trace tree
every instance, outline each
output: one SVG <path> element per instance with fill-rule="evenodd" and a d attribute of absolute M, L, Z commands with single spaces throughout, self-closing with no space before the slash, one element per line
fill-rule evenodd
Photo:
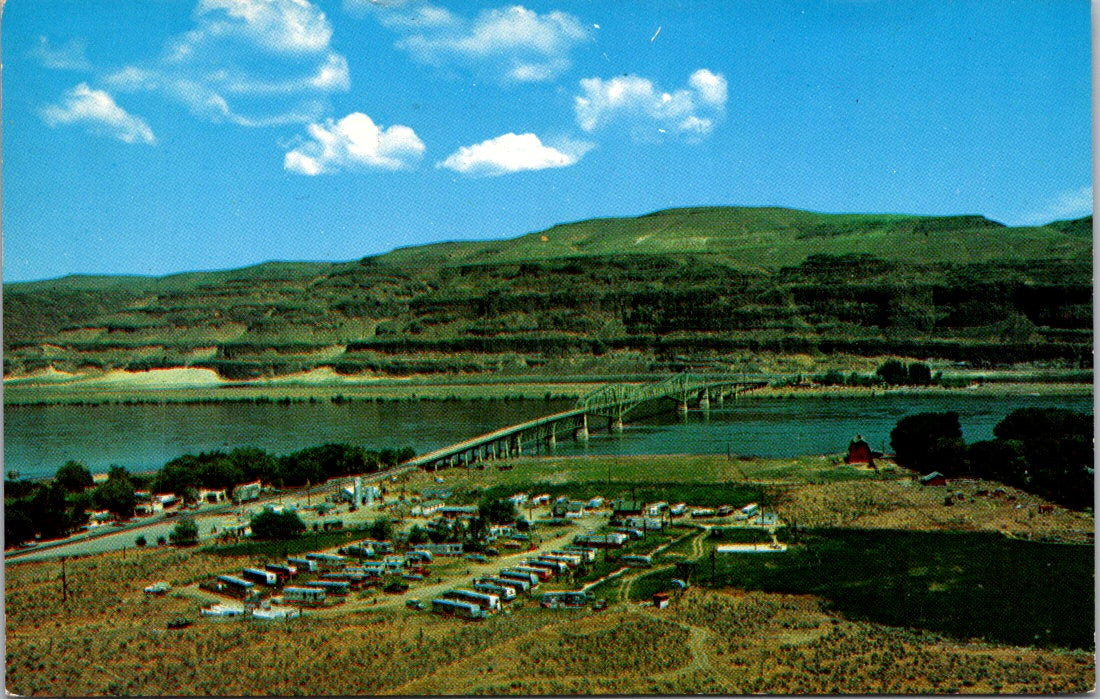
<path fill-rule="evenodd" d="M 66 535 L 71 528 L 71 512 L 66 499 L 67 490 L 55 481 L 36 491 L 29 501 L 27 512 L 34 524 L 35 528 L 45 540 L 55 538 Z"/>
<path fill-rule="evenodd" d="M 934 413 L 930 412 L 904 417 L 891 432 L 891 443 L 895 452 L 897 463 L 908 468 L 920 471 L 938 470 L 947 475 L 957 474 L 964 466 L 963 455 L 965 447 L 957 412 Z"/>
<path fill-rule="evenodd" d="M 5 546 L 9 547 L 33 539 L 36 532 L 36 525 L 29 513 L 27 504 L 22 501 L 13 501 L 5 504 L 4 523 L 5 539 Z"/>
<path fill-rule="evenodd" d="M 412 527 L 409 532 L 408 539 L 409 543 L 414 545 L 426 543 L 429 539 L 428 533 L 424 528 L 417 524 Z"/>
<path fill-rule="evenodd" d="M 139 535 L 135 540 L 135 545 L 138 547 L 144 547 L 147 543 L 147 538 L 143 535 Z"/>
<path fill-rule="evenodd" d="M 897 360 L 891 359 L 880 365 L 875 373 L 888 385 L 901 385 L 907 382 L 909 373 L 904 364 Z"/>
<path fill-rule="evenodd" d="M 931 371 L 928 365 L 920 362 L 909 365 L 908 370 L 908 384 L 918 386 L 926 386 L 932 384 L 932 376 Z"/>
<path fill-rule="evenodd" d="M 253 539 L 264 540 L 286 540 L 296 538 L 306 530 L 306 526 L 295 512 L 276 513 L 270 510 L 265 510 L 250 519 Z"/>
<path fill-rule="evenodd" d="M 94 480 L 92 474 L 84 464 L 76 461 L 68 461 L 56 472 L 54 480 L 67 490 L 71 492 L 81 492 L 86 488 L 94 485 Z"/>
<path fill-rule="evenodd" d="M 198 542 L 199 532 L 198 526 L 192 517 L 186 517 L 179 520 L 169 535 L 169 537 L 174 546 L 184 546 L 193 545 Z"/>
<path fill-rule="evenodd" d="M 509 524 L 515 521 L 516 515 L 515 507 L 513 502 L 508 500 L 487 498 L 481 501 L 478 511 L 479 517 L 493 524 Z"/>
<path fill-rule="evenodd" d="M 134 488 L 128 478 L 120 477 L 110 478 L 98 486 L 93 493 L 93 503 L 98 507 L 107 510 L 120 519 L 128 519 L 133 516 L 136 503 Z"/>
<path fill-rule="evenodd" d="M 385 541 L 392 538 L 394 531 L 394 527 L 392 522 L 388 517 L 382 516 L 374 520 L 369 529 L 370 535 L 373 539 L 380 541 Z"/>

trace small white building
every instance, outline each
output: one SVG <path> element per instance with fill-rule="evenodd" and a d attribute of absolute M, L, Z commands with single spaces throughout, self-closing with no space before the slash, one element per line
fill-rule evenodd
<path fill-rule="evenodd" d="M 262 488 L 260 481 L 253 482 L 239 485 L 235 487 L 233 497 L 234 501 L 239 503 L 259 499 Z"/>
<path fill-rule="evenodd" d="M 224 502 L 227 500 L 227 495 L 226 490 L 199 489 L 198 494 L 198 501 L 211 504 L 216 504 Z"/>

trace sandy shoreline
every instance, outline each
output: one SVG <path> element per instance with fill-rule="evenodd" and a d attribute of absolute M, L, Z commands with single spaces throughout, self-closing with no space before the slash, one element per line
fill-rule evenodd
<path fill-rule="evenodd" d="M 211 369 L 189 368 L 157 369 L 139 372 L 117 370 L 97 375 L 72 374 L 50 369 L 30 375 L 6 378 L 3 383 L 4 405 L 130 402 L 171 402 L 330 399 L 337 396 L 362 400 L 455 400 L 576 398 L 611 382 L 607 377 L 595 376 L 564 381 L 534 376 L 516 377 L 514 382 L 495 377 L 472 377 L 340 375 L 328 366 L 301 373 L 245 380 L 227 380 Z M 1060 394 L 1089 395 L 1094 390 L 1091 383 L 1016 380 L 1018 372 L 988 372 L 983 382 L 959 388 L 927 387 L 901 387 L 799 386 L 767 387 L 744 395 L 751 398 L 768 397 L 796 398 L 806 396 L 839 398 L 937 394 L 982 395 Z"/>

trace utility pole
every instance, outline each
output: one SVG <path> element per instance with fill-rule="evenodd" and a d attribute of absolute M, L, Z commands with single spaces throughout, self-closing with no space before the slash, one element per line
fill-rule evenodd
<path fill-rule="evenodd" d="M 65 562 L 66 562 L 66 557 L 62 555 L 61 560 L 61 570 L 62 592 L 63 602 L 67 602 L 67 582 Z"/>

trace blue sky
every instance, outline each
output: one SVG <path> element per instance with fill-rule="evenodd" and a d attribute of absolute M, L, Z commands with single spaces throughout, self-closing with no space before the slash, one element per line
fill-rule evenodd
<path fill-rule="evenodd" d="M 561 222 L 694 205 L 775 205 L 829 212 L 976 213 L 1013 225 L 1084 216 L 1092 210 L 1090 6 L 1083 0 L 958 1 L 526 0 L 521 4 L 432 0 L 9 0 L 3 8 L 3 272 L 5 281 L 50 278 L 72 273 L 166 274 L 185 270 L 234 268 L 267 260 L 349 260 L 403 246 L 446 240 L 509 238 Z"/>

